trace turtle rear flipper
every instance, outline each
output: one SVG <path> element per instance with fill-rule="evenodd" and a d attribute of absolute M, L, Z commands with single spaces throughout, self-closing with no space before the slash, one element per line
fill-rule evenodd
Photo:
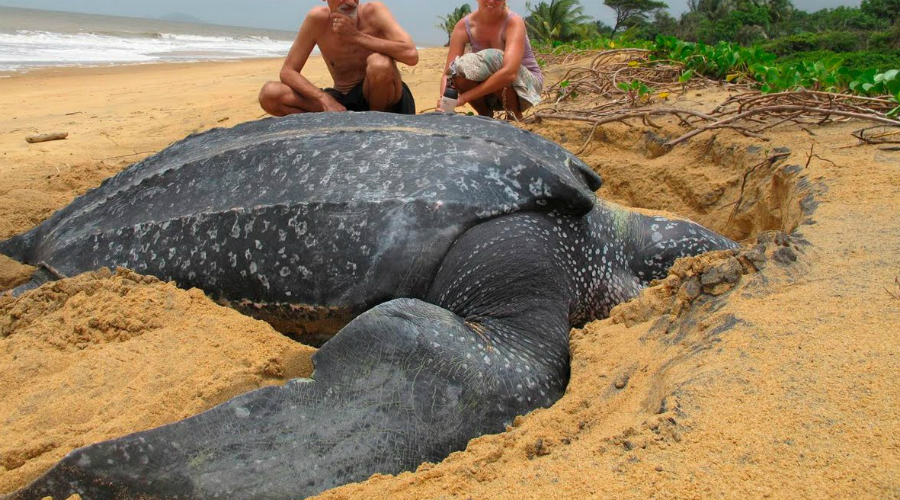
<path fill-rule="evenodd" d="M 54 270 L 49 266 L 43 263 L 40 263 L 37 270 L 32 274 L 29 281 L 12 289 L 8 293 L 15 297 L 19 297 L 26 292 L 37 288 L 46 283 L 64 278 L 61 274 Z"/>
<path fill-rule="evenodd" d="M 564 393 L 568 380 L 568 337 L 572 287 L 553 246 L 530 223 L 535 217 L 509 216 L 522 223 L 504 224 L 499 218 L 469 230 L 455 244 L 441 266 L 427 301 L 400 298 L 378 305 L 354 319 L 313 356 L 315 371 L 311 379 L 296 379 L 281 387 L 263 388 L 238 397 L 197 416 L 176 423 L 76 450 L 34 483 L 10 496 L 8 500 L 36 500 L 50 495 L 60 499 L 77 492 L 83 499 L 176 498 L 293 499 L 314 495 L 326 489 L 367 478 L 376 473 L 392 474 L 415 469 L 421 462 L 438 462 L 479 435 L 500 432 L 518 416 L 553 404 Z"/>
<path fill-rule="evenodd" d="M 75 450 L 35 482 L 5 500 L 36 500 L 49 495 L 61 499 L 78 492 L 84 500 L 146 498 L 245 498 L 294 499 L 313 495 L 331 487 L 366 479 L 374 473 L 396 473 L 412 469 L 424 461 L 439 461 L 452 452 L 464 448 L 468 440 L 486 432 L 499 432 L 517 416 L 539 405 L 549 405 L 564 392 L 565 380 L 556 373 L 543 373 L 537 366 L 521 375 L 505 361 L 508 353 L 483 337 L 494 333 L 474 330 L 465 320 L 442 308 L 414 299 L 399 299 L 380 305 L 355 319 L 313 356 L 316 370 L 312 379 L 295 379 L 284 386 L 264 388 L 242 395 L 199 415 L 173 424 Z M 556 382 L 550 391 L 544 384 L 545 378 Z"/>

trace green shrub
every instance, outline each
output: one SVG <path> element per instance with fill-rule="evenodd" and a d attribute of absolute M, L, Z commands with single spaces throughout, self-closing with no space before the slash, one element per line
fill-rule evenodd
<path fill-rule="evenodd" d="M 887 31 L 875 32 L 871 33 L 869 40 L 869 49 L 876 50 L 895 50 L 900 49 L 900 20 L 894 26 Z"/>
<path fill-rule="evenodd" d="M 744 9 L 730 11 L 727 16 L 719 20 L 701 20 L 697 33 L 699 41 L 709 44 L 713 44 L 721 41 L 734 42 L 749 44 L 766 38 L 766 31 L 769 27 L 770 12 L 766 7 L 748 4 Z"/>
<path fill-rule="evenodd" d="M 900 51 L 862 51 L 838 53 L 830 51 L 811 51 L 795 53 L 778 59 L 779 63 L 788 64 L 800 62 L 813 62 L 838 57 L 842 59 L 842 67 L 847 69 L 861 72 L 869 68 L 873 68 L 883 71 L 900 67 Z"/>
<path fill-rule="evenodd" d="M 845 52 L 865 49 L 866 37 L 860 33 L 848 31 L 827 31 L 820 33 L 814 33 L 806 32 L 776 39 L 763 45 L 764 49 L 782 57 L 800 52 L 818 51 Z"/>
<path fill-rule="evenodd" d="M 657 36 L 655 42 L 633 42 L 652 51 L 652 57 L 657 60 L 678 61 L 685 66 L 679 82 L 684 83 L 696 74 L 727 81 L 753 81 L 763 93 L 790 91 L 802 89 L 836 92 L 849 92 L 860 95 L 875 96 L 887 95 L 896 102 L 900 103 L 900 68 L 889 69 L 900 55 L 894 52 L 885 54 L 868 52 L 851 53 L 849 59 L 854 66 L 843 66 L 843 55 L 831 51 L 807 52 L 787 61 L 777 61 L 777 56 L 758 47 L 745 47 L 723 41 L 713 45 L 683 41 L 671 36 Z M 537 45 L 539 51 L 552 50 L 556 53 L 588 48 L 606 49 L 623 46 L 619 40 L 598 39 L 568 44 Z M 900 104 L 888 115 L 900 116 Z"/>

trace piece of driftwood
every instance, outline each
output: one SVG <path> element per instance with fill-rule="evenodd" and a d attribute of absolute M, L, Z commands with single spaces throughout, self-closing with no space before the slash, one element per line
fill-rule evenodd
<path fill-rule="evenodd" d="M 29 143 L 38 143 L 59 140 L 63 140 L 67 138 L 68 134 L 67 132 L 58 132 L 54 133 L 38 134 L 31 135 L 26 137 L 26 141 Z"/>

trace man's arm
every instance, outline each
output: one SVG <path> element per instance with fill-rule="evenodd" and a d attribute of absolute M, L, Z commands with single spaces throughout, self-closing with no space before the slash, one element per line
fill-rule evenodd
<path fill-rule="evenodd" d="M 359 45 L 371 51 L 385 55 L 409 66 L 415 66 L 418 62 L 418 52 L 410 35 L 403 30 L 385 5 L 380 2 L 371 2 L 367 4 L 370 11 L 367 16 L 367 22 L 384 34 L 385 38 L 373 37 L 357 30 L 354 22 L 344 15 L 339 13 L 331 13 L 335 33 L 343 38 L 347 38 Z"/>
<path fill-rule="evenodd" d="M 305 19 L 292 46 L 280 72 L 280 81 L 303 97 L 319 102 L 325 111 L 345 111 L 346 109 L 342 106 L 331 96 L 309 82 L 301 73 L 318 39 L 325 27 L 329 26 L 329 11 L 324 8 L 318 7 L 311 10 Z"/>

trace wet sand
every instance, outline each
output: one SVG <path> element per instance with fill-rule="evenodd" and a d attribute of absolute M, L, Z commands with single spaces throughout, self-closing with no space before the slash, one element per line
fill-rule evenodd
<path fill-rule="evenodd" d="M 651 131 L 614 125 L 599 130 L 581 157 L 606 179 L 599 195 L 623 204 L 671 212 L 696 220 L 746 243 L 741 255 L 715 254 L 680 263 L 669 278 L 604 319 L 572 332 L 572 378 L 566 394 L 556 405 L 520 418 L 503 434 L 479 437 L 440 464 L 423 464 L 416 473 L 379 477 L 324 493 L 321 498 L 529 499 L 533 498 L 900 498 L 900 386 L 893 380 L 900 367 L 900 298 L 895 280 L 900 273 L 900 154 L 870 146 L 852 147 L 854 123 L 814 128 L 815 137 L 786 125 L 771 131 L 768 143 L 727 132 L 701 136 L 660 156 L 655 138 L 679 135 L 674 125 Z M 249 389 L 310 374 L 310 349 L 289 341 L 266 325 L 216 305 L 202 294 L 127 272 L 100 272 L 57 282 L 19 299 L 0 298 L 0 416 L 0 494 L 26 484 L 75 447 L 184 418 Z M 254 99 L 263 82 L 275 78 L 281 61 L 258 61 L 39 71 L 0 81 L 0 239 L 28 229 L 107 177 L 192 132 L 232 125 L 263 116 Z M 444 51 L 424 50 L 421 65 L 403 72 L 421 109 L 433 107 Z M 548 122 L 526 127 L 575 151 L 583 144 L 590 127 Z M 0 288 L 14 285 L 28 270 L 0 257 Z M 775 147 L 788 147 L 792 155 L 754 171 L 741 195 L 742 178 Z M 60 131 L 71 135 L 64 141 L 28 145 L 25 135 Z M 713 88 L 689 98 L 707 108 L 728 93 Z M 312 81 L 325 86 L 328 77 L 319 60 Z M 823 159 L 807 157 L 811 144 Z"/>

